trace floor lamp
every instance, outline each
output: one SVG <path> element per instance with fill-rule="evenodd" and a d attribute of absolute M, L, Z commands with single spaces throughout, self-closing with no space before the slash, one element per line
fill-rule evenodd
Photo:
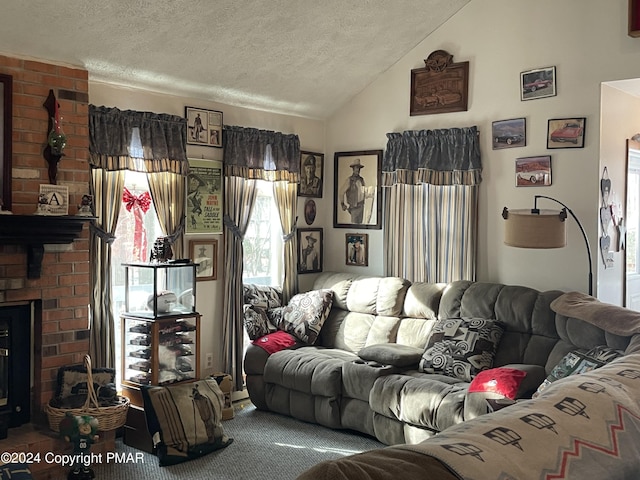
<path fill-rule="evenodd" d="M 543 249 L 550 248 L 560 248 L 566 246 L 566 225 L 567 211 L 576 222 L 583 236 L 587 252 L 589 272 L 588 282 L 589 288 L 589 295 L 593 295 L 593 277 L 591 248 L 583 226 L 571 209 L 557 199 L 541 195 L 534 195 L 534 208 L 530 210 L 510 210 L 505 206 L 502 215 L 505 220 L 504 244 L 515 247 Z M 539 210 L 537 204 L 540 198 L 551 200 L 564 207 L 559 212 L 555 210 Z"/>

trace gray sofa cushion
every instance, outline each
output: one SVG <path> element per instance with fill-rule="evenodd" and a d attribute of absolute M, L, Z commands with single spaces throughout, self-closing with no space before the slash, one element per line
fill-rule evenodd
<path fill-rule="evenodd" d="M 377 362 L 383 365 L 389 365 L 397 367 L 409 367 L 416 368 L 422 356 L 423 349 L 394 343 L 378 344 L 365 347 L 358 352 L 358 356 L 364 360 Z"/>

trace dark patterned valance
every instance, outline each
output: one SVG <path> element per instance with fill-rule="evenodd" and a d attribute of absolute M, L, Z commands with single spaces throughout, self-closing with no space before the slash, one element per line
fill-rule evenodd
<path fill-rule="evenodd" d="M 90 162 L 92 166 L 109 170 L 121 170 L 125 169 L 150 173 L 169 172 L 184 175 L 188 174 L 188 165 L 186 149 L 186 139 L 187 123 L 185 118 L 173 115 L 126 110 L 122 112 L 119 108 L 89 105 Z M 132 142 L 134 135 L 139 135 L 139 148 L 135 148 Z"/>
<path fill-rule="evenodd" d="M 401 133 L 387 133 L 388 143 L 384 153 L 382 169 L 382 186 L 390 186 L 398 183 L 414 185 L 424 183 L 439 185 L 474 185 L 480 183 L 482 169 L 477 126 L 472 127 L 432 130 L 408 131 Z"/>
<path fill-rule="evenodd" d="M 224 126 L 224 161 L 226 175 L 252 179 L 263 179 L 271 181 L 286 180 L 290 182 L 298 182 L 300 165 L 300 144 L 298 135 L 236 126 Z"/>

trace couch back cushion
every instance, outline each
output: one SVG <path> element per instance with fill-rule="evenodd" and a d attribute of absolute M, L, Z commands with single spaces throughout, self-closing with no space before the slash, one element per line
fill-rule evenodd
<path fill-rule="evenodd" d="M 496 319 L 505 325 L 505 331 L 495 356 L 494 365 L 498 366 L 521 363 L 545 366 L 549 355 L 559 340 L 555 327 L 555 315 L 548 305 L 563 292 L 557 291 L 542 292 L 526 287 L 480 282 L 458 281 L 450 284 L 446 289 L 441 300 L 439 314 L 440 318 L 464 318 L 471 317 Z"/>

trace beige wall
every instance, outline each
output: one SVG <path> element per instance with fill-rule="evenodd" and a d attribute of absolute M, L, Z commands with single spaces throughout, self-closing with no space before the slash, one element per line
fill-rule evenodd
<path fill-rule="evenodd" d="M 540 0 L 533 4 L 509 0 L 474 0 L 328 120 L 327 127 L 326 156 L 332 160 L 335 151 L 385 148 L 386 133 L 406 130 L 458 127 L 477 125 L 481 132 L 481 147 L 484 169 L 480 197 L 478 280 L 526 285 L 536 288 L 587 291 L 587 266 L 584 242 L 574 221 L 568 227 L 568 246 L 563 249 L 542 251 L 511 248 L 503 244 L 502 208 L 532 208 L 535 194 L 551 196 L 567 204 L 582 221 L 594 250 L 594 270 L 597 260 L 600 159 L 600 94 L 601 82 L 640 77 L 640 40 L 627 36 L 627 0 Z M 409 117 L 410 70 L 424 66 L 423 59 L 439 48 L 454 54 L 454 61 L 470 61 L 469 108 L 467 112 Z M 586 116 L 586 141 L 583 149 L 546 149 L 547 119 Z M 557 96 L 521 102 L 519 91 L 520 72 L 549 65 L 557 68 Z M 514 161 L 517 157 L 552 155 L 552 185 L 548 187 L 515 187 Z M 491 150 L 491 121 L 526 117 L 527 147 Z M 370 231 L 370 267 L 356 270 L 375 274 L 382 273 L 382 231 Z M 325 249 L 342 251 L 345 229 L 327 229 Z M 347 270 L 341 255 L 327 257 L 326 269 Z M 324 223 L 331 226 L 331 199 L 323 201 Z M 541 200 L 540 207 L 554 209 L 555 203 Z M 327 177 L 331 178 L 333 161 L 328 161 Z M 623 161 L 623 156 L 609 159 L 611 164 Z"/>
<path fill-rule="evenodd" d="M 322 152 L 324 148 L 324 124 L 319 121 L 230 106 L 196 99 L 173 96 L 93 82 L 89 82 L 89 99 L 91 104 L 110 106 L 119 108 L 172 114 L 184 116 L 184 106 L 193 106 L 201 108 L 219 110 L 223 112 L 223 120 L 226 125 L 236 125 L 299 134 L 302 149 Z M 222 369 L 221 343 L 223 308 L 223 280 L 220 275 L 216 281 L 197 282 L 197 291 L 196 308 L 203 316 L 201 326 L 201 371 L 206 375 Z M 187 152 L 189 157 L 222 160 L 222 149 L 188 145 Z M 185 249 L 184 256 L 188 255 L 189 239 L 219 238 L 219 271 L 223 273 L 223 247 L 224 241 L 222 235 L 185 235 Z M 214 353 L 214 371 L 207 370 L 204 363 L 207 353 Z M 299 206 L 299 223 L 304 224 L 303 207 Z M 301 276 L 302 287 L 308 288 L 305 278 Z"/>

